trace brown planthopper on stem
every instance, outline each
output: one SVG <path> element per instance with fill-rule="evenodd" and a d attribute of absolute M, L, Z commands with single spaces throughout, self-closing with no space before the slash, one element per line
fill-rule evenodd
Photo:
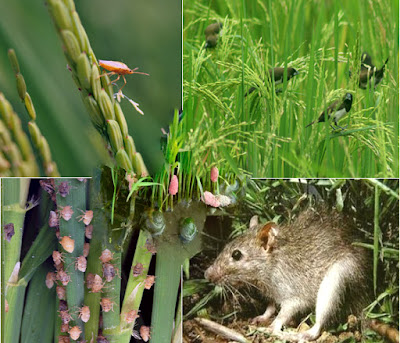
<path fill-rule="evenodd" d="M 56 274 L 53 272 L 48 272 L 46 276 L 46 280 L 45 281 L 47 288 L 51 289 L 54 285 L 54 283 L 56 280 Z"/>
<path fill-rule="evenodd" d="M 136 277 L 142 274 L 144 269 L 144 267 L 142 263 L 138 263 L 132 268 L 133 276 Z"/>
<path fill-rule="evenodd" d="M 57 273 L 57 279 L 64 285 L 62 286 L 67 286 L 71 279 L 67 272 L 61 269 Z"/>
<path fill-rule="evenodd" d="M 49 222 L 48 220 L 49 226 L 50 227 L 58 227 L 59 225 L 59 218 L 56 212 L 54 211 L 50 211 L 49 218 Z"/>
<path fill-rule="evenodd" d="M 128 312 L 125 315 L 125 321 L 128 323 L 132 323 L 140 316 L 137 314 L 137 310 L 132 310 Z"/>
<path fill-rule="evenodd" d="M 109 249 L 105 249 L 102 253 L 100 257 L 98 258 L 100 259 L 102 263 L 106 263 L 110 262 L 113 258 L 113 254 Z"/>
<path fill-rule="evenodd" d="M 56 289 L 57 297 L 61 300 L 65 300 L 66 298 L 66 292 L 65 288 L 61 286 L 57 286 Z"/>
<path fill-rule="evenodd" d="M 85 257 L 84 256 L 80 256 L 76 258 L 75 266 L 75 270 L 76 269 L 82 272 L 85 272 L 87 267 L 87 261 Z"/>
<path fill-rule="evenodd" d="M 82 332 L 80 328 L 78 327 L 80 326 L 75 326 L 71 328 L 68 333 L 70 334 L 71 339 L 76 340 L 80 337 L 80 335 Z"/>
<path fill-rule="evenodd" d="M 100 292 L 102 289 L 105 283 L 99 275 L 96 274 L 94 277 L 91 289 L 91 292 L 96 293 Z"/>
<path fill-rule="evenodd" d="M 61 208 L 57 210 L 57 212 L 61 218 L 62 217 L 65 221 L 69 221 L 71 219 L 74 212 L 71 206 L 66 206 L 62 207 L 59 207 Z"/>
<path fill-rule="evenodd" d="M 111 309 L 113 312 L 113 307 L 114 303 L 110 298 L 102 298 L 100 303 L 104 312 L 109 312 Z"/>
<path fill-rule="evenodd" d="M 92 239 L 93 227 L 92 225 L 87 225 L 85 228 L 85 237 L 88 239 Z"/>
<path fill-rule="evenodd" d="M 68 195 L 71 188 L 68 181 L 64 181 L 60 183 L 58 187 L 58 191 L 57 191 L 59 195 L 65 198 Z"/>
<path fill-rule="evenodd" d="M 68 312 L 68 310 L 64 310 L 62 311 L 58 311 L 60 312 L 60 316 L 62 324 L 68 324 L 72 319 L 71 315 Z"/>
<path fill-rule="evenodd" d="M 60 243 L 66 252 L 72 253 L 74 250 L 75 245 L 75 241 L 69 237 L 68 236 L 64 236 L 59 243 Z"/>
<path fill-rule="evenodd" d="M 79 309 L 79 319 L 80 317 L 82 321 L 86 323 L 87 322 L 89 321 L 90 317 L 90 310 L 89 306 L 83 306 L 83 307 Z"/>
<path fill-rule="evenodd" d="M 155 282 L 155 276 L 153 275 L 148 275 L 144 281 L 144 288 L 148 290 L 151 289 L 152 286 Z"/>
<path fill-rule="evenodd" d="M 83 222 L 85 225 L 89 225 L 91 221 L 93 218 L 93 211 L 91 210 L 84 211 L 80 210 L 83 214 L 77 217 L 78 220 Z"/>

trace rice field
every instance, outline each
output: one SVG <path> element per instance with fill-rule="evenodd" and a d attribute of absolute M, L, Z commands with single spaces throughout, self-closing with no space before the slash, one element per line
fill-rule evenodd
<path fill-rule="evenodd" d="M 397 1 L 270 1 L 229 1 L 225 0 L 201 1 L 184 3 L 183 34 L 183 127 L 187 134 L 181 149 L 192 151 L 194 170 L 199 171 L 214 164 L 235 174 L 244 173 L 257 177 L 397 177 L 399 166 L 398 146 L 399 138 L 398 37 L 399 27 Z M 341 100 L 345 93 L 352 93 L 353 101 L 350 112 L 340 120 L 339 125 L 347 129 L 332 130 L 329 123 L 318 123 L 306 128 L 307 124 L 317 119 L 327 106 L 337 99 Z M 358 87 L 362 52 L 368 52 L 378 70 L 388 60 L 382 82 L 374 88 L 362 89 Z M 273 67 L 294 68 L 300 73 L 281 85 L 271 84 L 268 70 Z M 223 25 L 215 48 L 205 48 L 205 27 L 217 21 Z M 244 96 L 252 86 L 257 90 Z"/>

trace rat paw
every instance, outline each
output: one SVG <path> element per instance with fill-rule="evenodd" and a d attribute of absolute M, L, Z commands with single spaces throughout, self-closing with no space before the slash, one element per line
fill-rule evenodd
<path fill-rule="evenodd" d="M 305 342 L 312 341 L 316 340 L 319 336 L 319 335 L 320 334 L 316 335 L 309 330 L 304 332 L 298 333 L 296 335 L 299 343 L 300 342 Z"/>
<path fill-rule="evenodd" d="M 277 336 L 279 339 L 284 340 L 291 342 L 305 343 L 310 341 L 314 341 L 320 336 L 316 335 L 311 332 L 307 331 L 304 332 L 296 332 L 298 333 L 290 332 L 286 332 L 274 333 L 274 336 Z"/>
<path fill-rule="evenodd" d="M 251 320 L 251 324 L 256 325 L 262 324 L 267 325 L 271 323 L 270 316 L 261 315 L 256 317 Z M 272 328 L 271 331 L 272 333 Z"/>

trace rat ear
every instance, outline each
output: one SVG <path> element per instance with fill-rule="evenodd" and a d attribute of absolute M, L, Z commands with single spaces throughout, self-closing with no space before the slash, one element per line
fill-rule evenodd
<path fill-rule="evenodd" d="M 278 234 L 278 228 L 276 224 L 272 222 L 270 222 L 266 224 L 258 231 L 257 238 L 261 247 L 263 247 L 266 251 L 267 252 L 272 252 L 272 251 L 276 246 L 276 238 Z"/>
<path fill-rule="evenodd" d="M 250 230 L 255 228 L 258 224 L 258 216 L 256 215 L 252 217 L 250 221 L 249 228 Z"/>

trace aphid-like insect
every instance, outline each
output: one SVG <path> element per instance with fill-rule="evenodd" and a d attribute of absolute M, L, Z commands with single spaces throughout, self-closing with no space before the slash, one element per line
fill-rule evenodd
<path fill-rule="evenodd" d="M 83 306 L 83 307 L 79 309 L 79 319 L 80 317 L 82 321 L 86 323 L 87 322 L 89 321 L 90 317 L 90 311 L 89 306 Z"/>
<path fill-rule="evenodd" d="M 63 236 L 60 242 L 60 243 L 66 252 L 72 253 L 74 250 L 74 245 L 75 241 L 69 237 L 67 236 Z"/>
<path fill-rule="evenodd" d="M 93 227 L 92 225 L 87 225 L 85 229 L 85 237 L 88 239 L 92 239 Z"/>
<path fill-rule="evenodd" d="M 151 240 L 147 239 L 146 242 L 145 247 L 150 253 L 154 255 L 155 253 L 156 255 L 157 250 L 155 245 L 154 244 Z"/>
<path fill-rule="evenodd" d="M 83 256 L 81 256 L 77 258 L 75 264 L 75 269 L 77 269 L 82 272 L 85 272 L 87 267 L 87 261 L 85 257 Z"/>
<path fill-rule="evenodd" d="M 58 192 L 60 195 L 61 196 L 65 198 L 69 193 L 71 187 L 68 182 L 69 181 L 64 181 L 60 183 L 58 187 Z"/>
<path fill-rule="evenodd" d="M 63 311 L 60 311 L 60 316 L 62 324 L 68 324 L 72 319 L 71 315 L 67 312 L 69 311 L 67 310 Z"/>
<path fill-rule="evenodd" d="M 113 306 L 114 302 L 112 302 L 110 298 L 102 298 L 100 303 L 104 312 L 109 312 L 111 309 L 113 312 Z"/>
<path fill-rule="evenodd" d="M 133 268 L 133 276 L 136 277 L 142 274 L 144 269 L 144 267 L 142 263 L 137 263 Z"/>
<path fill-rule="evenodd" d="M 144 288 L 148 290 L 150 289 L 155 282 L 155 276 L 148 275 L 144 281 Z"/>
<path fill-rule="evenodd" d="M 62 217 L 65 221 L 69 221 L 72 217 L 73 213 L 74 213 L 71 206 L 67 206 L 63 207 L 59 207 L 61 208 L 57 210 L 60 217 Z"/>
<path fill-rule="evenodd" d="M 88 289 L 91 289 L 92 288 L 95 276 L 96 275 L 92 273 L 88 273 L 86 279 L 86 284 Z"/>
<path fill-rule="evenodd" d="M 8 241 L 9 243 L 11 240 L 11 239 L 14 235 L 15 234 L 14 225 L 13 223 L 9 223 L 5 225 L 4 226 L 4 239 Z"/>
<path fill-rule="evenodd" d="M 127 323 L 131 323 L 135 321 L 139 316 L 137 313 L 137 310 L 132 310 L 128 312 L 125 315 L 125 320 Z"/>
<path fill-rule="evenodd" d="M 105 249 L 102 253 L 100 257 L 98 258 L 100 259 L 102 263 L 106 263 L 110 262 L 113 258 L 113 254 L 109 249 Z"/>
<path fill-rule="evenodd" d="M 54 179 L 48 179 L 44 180 L 40 180 L 39 183 L 42 189 L 45 191 L 50 194 L 54 193 L 55 188 L 55 184 Z"/>
<path fill-rule="evenodd" d="M 66 336 L 61 336 L 61 334 L 58 338 L 58 343 L 70 343 L 70 337 Z"/>
<path fill-rule="evenodd" d="M 48 272 L 46 276 L 46 280 L 45 281 L 47 288 L 51 289 L 53 287 L 54 283 L 56 280 L 56 274 L 53 272 Z"/>
<path fill-rule="evenodd" d="M 114 266 L 112 264 L 108 263 L 104 263 L 103 266 L 103 276 L 106 280 L 107 282 L 111 282 L 115 276 L 116 275 L 116 271 Z"/>
<path fill-rule="evenodd" d="M 63 262 L 59 263 L 61 264 L 55 265 L 56 270 L 59 271 L 63 269 L 64 269 L 64 263 Z"/>
<path fill-rule="evenodd" d="M 69 332 L 71 339 L 76 340 L 77 340 L 82 332 L 80 328 L 77 326 L 72 327 L 69 331 Z"/>
<path fill-rule="evenodd" d="M 64 261 L 62 254 L 62 253 L 58 252 L 60 251 L 55 250 L 54 252 L 53 250 L 52 256 L 54 263 L 56 266 L 60 264 Z"/>
<path fill-rule="evenodd" d="M 68 306 L 66 301 L 64 300 L 60 300 L 59 303 L 59 311 L 64 311 L 68 310 Z"/>
<path fill-rule="evenodd" d="M 49 227 L 58 227 L 59 225 L 59 218 L 56 212 L 54 211 L 50 211 L 49 219 L 48 224 L 49 222 Z"/>
<path fill-rule="evenodd" d="M 84 243 L 83 252 L 83 256 L 86 257 L 89 255 L 90 245 L 89 243 Z"/>
<path fill-rule="evenodd" d="M 115 61 L 99 60 L 99 65 L 106 70 L 110 71 L 106 73 L 101 75 L 101 76 L 108 75 L 118 75 L 117 78 L 110 82 L 110 83 L 114 84 L 120 79 L 121 75 L 124 81 L 124 85 L 120 88 L 118 92 L 122 90 L 122 89 L 126 84 L 127 83 L 125 77 L 125 75 L 132 74 L 139 74 L 146 75 L 148 76 L 149 74 L 143 72 L 139 72 L 135 71 L 139 68 L 131 69 L 125 64 L 121 62 Z"/>
<path fill-rule="evenodd" d="M 79 222 L 80 221 L 84 220 L 83 221 L 85 225 L 89 225 L 93 217 L 93 211 L 91 210 L 84 211 L 80 210 L 83 214 L 77 217 L 78 220 L 79 218 Z"/>
<path fill-rule="evenodd" d="M 151 336 L 150 335 L 150 327 L 142 325 L 139 330 L 139 331 L 141 337 L 144 342 L 148 342 Z"/>
<path fill-rule="evenodd" d="M 61 324 L 60 330 L 63 334 L 64 333 L 68 332 L 69 328 L 69 324 Z M 69 337 L 67 338 L 69 339 Z M 67 341 L 69 342 L 69 340 Z"/>
<path fill-rule="evenodd" d="M 93 281 L 92 288 L 91 288 L 93 293 L 95 293 L 100 292 L 104 285 L 102 278 L 98 275 L 96 274 Z"/>
<path fill-rule="evenodd" d="M 56 289 L 57 297 L 61 300 L 65 300 L 66 298 L 66 292 L 65 288 L 61 286 L 57 286 Z"/>
<path fill-rule="evenodd" d="M 59 270 L 57 273 L 57 279 L 65 286 L 69 283 L 71 279 L 67 272 L 66 272 L 63 270 Z"/>
<path fill-rule="evenodd" d="M 5 312 L 7 313 L 9 310 L 9 305 L 7 300 L 5 298 Z"/>

